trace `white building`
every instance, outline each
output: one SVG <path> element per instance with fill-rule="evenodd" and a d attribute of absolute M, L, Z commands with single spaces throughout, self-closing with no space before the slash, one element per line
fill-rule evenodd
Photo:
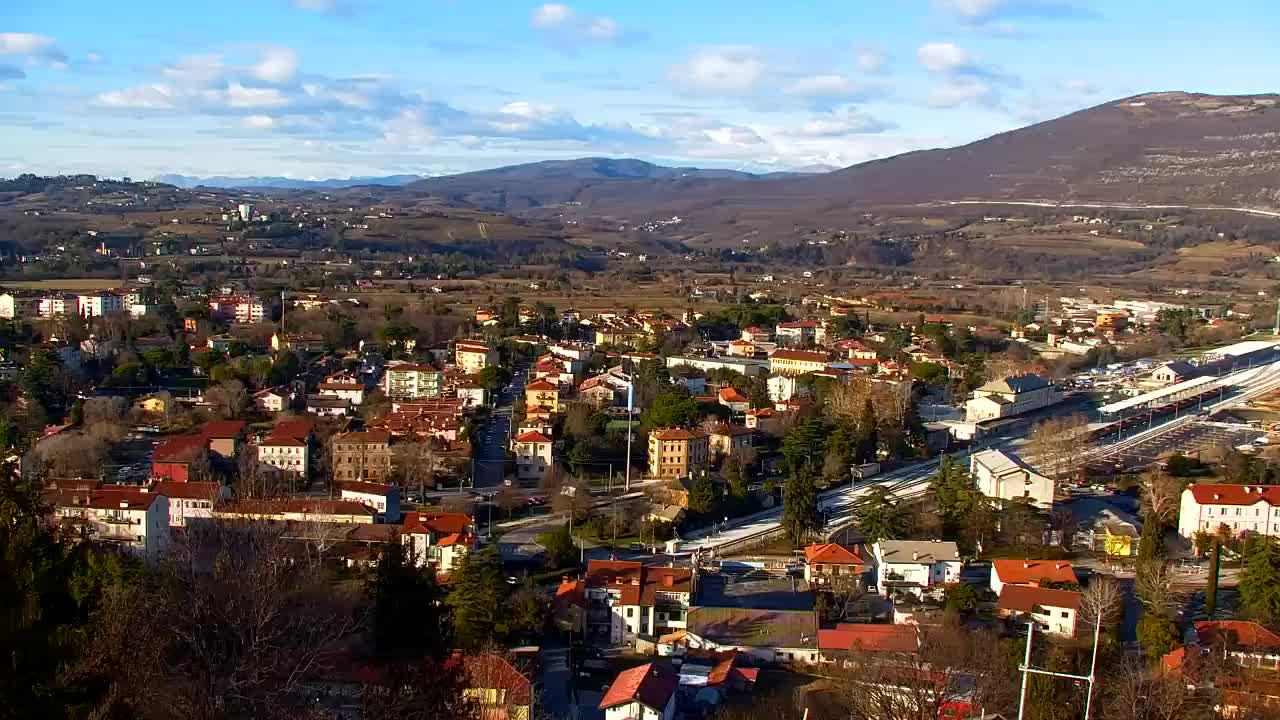
<path fill-rule="evenodd" d="M 497 364 L 499 358 L 497 351 L 489 347 L 486 343 L 478 341 L 460 340 L 455 344 L 455 364 L 466 373 L 475 374 L 489 366 Z"/>
<path fill-rule="evenodd" d="M 100 317 L 110 313 L 122 312 L 125 307 L 121 296 L 110 293 L 97 293 L 93 294 L 82 294 L 78 296 L 79 313 L 85 318 Z"/>
<path fill-rule="evenodd" d="M 40 318 L 63 317 L 79 313 L 79 297 L 73 295 L 63 296 L 59 295 L 46 297 L 39 300 L 37 307 L 37 313 Z"/>
<path fill-rule="evenodd" d="M 343 481 L 335 484 L 340 492 L 340 499 L 358 502 L 374 510 L 388 523 L 398 523 L 400 519 L 400 495 L 399 488 L 394 485 L 380 483 L 360 481 Z"/>
<path fill-rule="evenodd" d="M 440 397 L 443 373 L 430 366 L 407 363 L 396 363 L 385 366 L 382 385 L 384 393 L 392 400 L 412 400 Z"/>
<path fill-rule="evenodd" d="M 553 464 L 552 451 L 553 441 L 550 437 L 537 432 L 527 432 L 516 437 L 513 442 L 517 466 L 517 476 L 519 480 L 541 482 L 546 476 Z"/>
<path fill-rule="evenodd" d="M 881 540 L 873 545 L 873 553 L 876 564 L 876 588 L 881 595 L 888 596 L 896 591 L 919 596 L 929 589 L 941 585 L 958 581 L 962 564 L 956 543 L 948 541 L 936 541 Z"/>
<path fill-rule="evenodd" d="M 318 385 L 318 394 L 323 397 L 335 398 L 347 401 L 353 406 L 358 406 L 363 402 L 364 394 L 364 386 L 358 382 L 323 382 Z"/>
<path fill-rule="evenodd" d="M 284 472 L 294 473 L 303 478 L 308 477 L 310 467 L 309 460 L 309 447 L 306 441 L 299 438 L 282 436 L 274 436 L 263 439 L 258 446 L 258 458 L 259 462 L 279 469 Z"/>
<path fill-rule="evenodd" d="M 611 646 L 626 644 L 633 645 L 638 637 L 656 638 L 672 632 L 687 629 L 692 589 L 692 571 L 687 568 L 646 566 L 634 561 L 589 560 L 585 581 L 585 597 L 588 603 L 587 633 L 588 641 Z"/>
<path fill-rule="evenodd" d="M 119 547 L 123 551 L 150 562 L 157 562 L 167 550 L 170 538 L 169 498 L 144 488 L 57 491 L 50 500 L 55 514 L 63 524 L 82 531 L 85 537 L 92 542 Z"/>
<path fill-rule="evenodd" d="M 279 412 L 283 410 L 287 401 L 287 396 L 281 391 L 272 388 L 268 388 L 255 393 L 253 398 L 255 408 L 261 411 L 268 412 Z"/>
<path fill-rule="evenodd" d="M 169 526 L 174 527 L 183 527 L 192 519 L 208 519 L 213 517 L 213 508 L 215 504 L 226 497 L 227 488 L 216 482 L 194 482 L 163 481 L 155 483 L 150 490 L 169 499 Z"/>
<path fill-rule="evenodd" d="M 620 672 L 603 697 L 596 709 L 604 711 L 605 720 L 671 720 L 675 717 L 676 691 L 679 686 L 679 676 L 664 664 L 649 663 Z"/>
<path fill-rule="evenodd" d="M 447 574 L 457 567 L 464 555 L 474 549 L 476 540 L 474 522 L 470 516 L 460 513 L 427 513 L 411 512 L 404 515 L 401 530 L 401 540 L 410 550 L 417 565 L 430 565 L 440 574 Z"/>
<path fill-rule="evenodd" d="M 240 219 L 244 222 L 251 222 L 253 215 L 253 208 L 251 204 L 247 203 L 240 203 L 237 209 Z"/>
<path fill-rule="evenodd" d="M 6 292 L 0 295 L 0 319 L 19 319 L 28 316 L 36 306 L 37 302 L 34 298 L 18 296 Z"/>
<path fill-rule="evenodd" d="M 1034 373 L 1012 376 L 989 382 L 974 391 L 973 396 L 965 405 L 967 422 L 977 422 L 1019 415 L 1053 405 L 1061 401 L 1061 393 L 1052 385 Z"/>
<path fill-rule="evenodd" d="M 991 448 L 972 455 L 969 469 L 976 481 L 979 492 L 988 497 L 1011 501 L 1017 498 L 1026 498 L 1041 507 L 1051 507 L 1054 501 L 1055 485 L 1053 480 L 1036 472 L 1015 456 Z"/>
<path fill-rule="evenodd" d="M 1215 532 L 1224 524 L 1234 536 L 1246 532 L 1267 536 L 1280 536 L 1280 486 L 1268 486 L 1197 483 L 1185 488 L 1181 497 L 1178 530 L 1183 537 L 1190 538 L 1198 531 Z"/>
<path fill-rule="evenodd" d="M 1038 630 L 1057 636 L 1071 638 L 1075 636 L 1077 619 L 1080 611 L 1081 593 L 1072 591 L 1024 585 L 1006 585 L 1000 593 L 997 609 L 999 615 L 1021 621 L 1034 621 Z"/>

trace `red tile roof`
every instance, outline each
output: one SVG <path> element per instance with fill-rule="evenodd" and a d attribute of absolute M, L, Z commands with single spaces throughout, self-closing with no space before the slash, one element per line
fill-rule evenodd
<path fill-rule="evenodd" d="M 56 507 L 86 507 L 96 509 L 113 509 L 146 510 L 154 503 L 159 494 L 135 488 L 120 489 L 112 488 L 101 488 L 90 491 L 75 491 L 55 490 L 45 494 L 45 500 Z"/>
<path fill-rule="evenodd" d="M 839 623 L 835 629 L 818 629 L 818 646 L 820 650 L 843 651 L 893 652 L 902 653 L 915 652 L 919 647 L 916 629 L 908 625 L 863 624 Z"/>
<path fill-rule="evenodd" d="M 1229 647 L 1241 647 L 1275 649 L 1280 647 L 1280 636 L 1256 622 L 1232 620 L 1234 621 L 1196 621 L 1195 628 L 1201 644 L 1212 644 L 1224 641 Z"/>
<path fill-rule="evenodd" d="M 190 499 L 217 500 L 221 489 L 221 484 L 216 482 L 188 482 L 163 481 L 154 483 L 151 487 L 151 492 L 173 499 Z"/>
<path fill-rule="evenodd" d="M 410 512 L 403 515 L 403 531 L 407 533 L 412 532 L 430 532 L 442 535 L 451 535 L 465 532 L 473 523 L 472 518 L 464 513 L 432 513 Z"/>
<path fill-rule="evenodd" d="M 1035 606 L 1078 609 L 1081 601 L 1081 593 L 1077 592 L 1022 585 L 1006 585 L 1001 591 L 997 607 L 1001 610 L 1009 610 L 1021 612 L 1031 612 Z"/>
<path fill-rule="evenodd" d="M 1050 582 L 1078 582 L 1070 563 L 1066 561 L 1039 560 L 998 559 L 993 561 L 993 571 L 1001 582 L 1008 584 L 1033 585 L 1039 584 L 1042 580 Z"/>
<path fill-rule="evenodd" d="M 1252 505 L 1260 501 L 1264 501 L 1271 505 L 1280 505 L 1280 486 L 1267 486 L 1196 483 L 1189 487 L 1196 502 L 1202 505 L 1208 504 L 1227 505 Z"/>
<path fill-rule="evenodd" d="M 801 329 L 814 328 L 818 327 L 818 323 L 813 321 L 794 321 L 790 322 L 778 323 L 777 328 L 794 329 Z"/>
<path fill-rule="evenodd" d="M 389 484 L 361 481 L 341 481 L 335 484 L 339 490 L 349 492 L 372 495 L 387 495 L 392 491 L 393 486 Z"/>
<path fill-rule="evenodd" d="M 558 386 L 544 379 L 540 379 L 525 386 L 526 391 L 532 390 L 535 391 L 554 391 L 558 389 Z"/>
<path fill-rule="evenodd" d="M 275 447 L 296 447 L 305 446 L 306 442 L 294 436 L 288 435 L 274 435 L 274 434 L 265 438 L 260 442 L 260 446 Z"/>
<path fill-rule="evenodd" d="M 827 359 L 827 354 L 820 352 L 779 349 L 770 354 L 770 359 L 790 360 L 820 363 L 825 363 Z"/>
<path fill-rule="evenodd" d="M 156 446 L 153 451 L 153 463 L 189 463 L 201 452 L 207 449 L 208 439 L 200 434 L 174 437 Z"/>
<path fill-rule="evenodd" d="M 719 394 L 720 400 L 724 402 L 731 402 L 736 403 L 749 402 L 749 398 L 741 394 L 734 387 L 729 387 L 720 389 Z"/>
<path fill-rule="evenodd" d="M 246 422 L 238 420 L 219 420 L 206 423 L 201 429 L 199 434 L 207 438 L 218 439 L 235 438 L 243 434 Z"/>
<path fill-rule="evenodd" d="M 690 430 L 682 428 L 671 428 L 659 432 L 656 436 L 659 441 L 684 441 L 709 437 L 706 433 L 700 430 Z"/>
<path fill-rule="evenodd" d="M 476 656 L 468 656 L 463 659 L 469 688 L 481 690 L 498 689 L 505 691 L 504 705 L 532 705 L 532 689 L 530 680 L 506 659 L 494 653 L 486 653 Z"/>
<path fill-rule="evenodd" d="M 385 444 L 390 442 L 390 434 L 383 431 L 368 431 L 364 432 L 349 432 L 340 434 L 333 437 L 332 442 L 341 443 Z"/>
<path fill-rule="evenodd" d="M 829 544 L 816 544 L 808 546 L 804 549 L 806 561 L 810 563 L 862 564 L 864 561 L 855 550 L 838 544 L 831 543 Z"/>
<path fill-rule="evenodd" d="M 553 440 L 541 433 L 534 431 L 530 431 L 517 436 L 514 440 L 519 443 L 551 443 Z"/>
<path fill-rule="evenodd" d="M 649 663 L 620 672 L 598 706 L 599 711 L 633 702 L 637 702 L 660 713 L 665 707 L 677 688 L 679 678 L 674 672 L 664 665 L 656 663 Z"/>
<path fill-rule="evenodd" d="M 585 582 L 580 579 L 570 580 L 566 578 L 561 583 L 555 591 L 554 598 L 556 602 L 577 606 L 585 609 L 589 604 L 585 595 Z"/>

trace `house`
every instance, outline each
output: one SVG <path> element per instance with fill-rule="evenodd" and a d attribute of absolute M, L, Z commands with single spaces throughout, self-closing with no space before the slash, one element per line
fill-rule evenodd
<path fill-rule="evenodd" d="M 321 397 L 338 399 L 346 401 L 350 406 L 358 406 L 363 403 L 365 389 L 363 384 L 359 382 L 333 382 L 327 381 L 320 383 L 317 387 L 318 393 Z"/>
<path fill-rule="evenodd" d="M 478 383 L 467 381 L 457 383 L 455 390 L 457 399 L 462 400 L 462 407 L 466 409 L 484 406 L 486 403 L 486 391 L 484 387 Z"/>
<path fill-rule="evenodd" d="M 896 654 L 903 655 L 918 652 L 920 645 L 918 627 L 913 625 L 893 624 L 839 623 L 832 629 L 818 629 L 818 645 L 821 662 L 843 666 L 858 653 Z"/>
<path fill-rule="evenodd" d="M 741 414 L 750 409 L 750 399 L 731 386 L 721 389 L 718 393 L 718 400 L 719 404 L 729 408 L 734 414 Z"/>
<path fill-rule="evenodd" d="M 1138 551 L 1140 530 L 1132 523 L 1117 521 L 1103 523 L 1103 549 L 1105 554 L 1110 557 L 1135 557 Z"/>
<path fill-rule="evenodd" d="M 667 429 L 654 429 L 648 436 L 649 477 L 670 478 L 686 477 L 707 469 L 709 454 L 709 434 L 700 430 L 690 430 L 682 428 L 671 428 Z"/>
<path fill-rule="evenodd" d="M 1234 537 L 1249 532 L 1265 536 L 1280 536 L 1280 486 L 1271 486 L 1195 483 L 1184 489 L 1181 498 L 1178 525 L 1179 535 L 1189 539 L 1198 531 L 1215 533 L 1224 525 Z"/>
<path fill-rule="evenodd" d="M 42 318 L 64 317 L 79 314 L 78 295 L 60 295 L 47 297 L 40 299 L 36 307 L 38 316 Z"/>
<path fill-rule="evenodd" d="M 361 481 L 348 481 L 335 482 L 341 500 L 357 502 L 376 511 L 385 523 L 398 523 L 400 519 L 400 492 L 397 486 L 389 484 Z"/>
<path fill-rule="evenodd" d="M 1052 507 L 1056 487 L 1053 480 L 1038 473 L 1016 456 L 996 449 L 990 449 L 974 453 L 970 459 L 970 473 L 974 478 L 980 492 L 987 497 L 1010 501 L 1020 498 L 1028 499 L 1041 508 Z"/>
<path fill-rule="evenodd" d="M 22 319 L 31 315 L 37 306 L 36 298 L 13 295 L 7 292 L 0 295 L 0 319 L 12 320 L 17 319 Z"/>
<path fill-rule="evenodd" d="M 997 606 L 997 613 L 1016 622 L 1028 620 L 1035 622 L 1038 628 L 1050 634 L 1070 638 L 1075 637 L 1077 620 L 1082 596 L 1079 592 L 1034 586 L 1012 585 L 1003 586 Z"/>
<path fill-rule="evenodd" d="M 213 515 L 214 519 L 249 520 L 271 520 L 285 522 L 343 524 L 374 524 L 376 512 L 362 504 L 350 501 L 298 497 L 271 499 L 243 499 L 222 504 L 214 508 Z"/>
<path fill-rule="evenodd" d="M 1024 414 L 1053 405 L 1061 401 L 1061 393 L 1052 385 L 1033 372 L 1023 375 L 1011 376 L 989 382 L 973 391 L 973 397 L 965 403 L 966 422 L 979 422 Z"/>
<path fill-rule="evenodd" d="M 782 431 L 781 413 L 771 408 L 750 409 L 745 415 L 744 421 L 747 428 L 771 435 L 780 435 Z"/>
<path fill-rule="evenodd" d="M 857 547 L 849 547 L 839 544 L 827 543 L 810 545 L 804 548 L 805 565 L 804 570 L 804 578 L 811 586 L 826 587 L 843 583 L 855 589 L 862 589 L 862 577 L 869 564 L 869 558 L 863 558 Z"/>
<path fill-rule="evenodd" d="M 793 346 L 817 343 L 820 325 L 814 321 L 796 321 L 780 323 L 775 328 L 775 335 L 780 345 Z"/>
<path fill-rule="evenodd" d="M 351 402 L 342 398 L 315 394 L 306 396 L 306 412 L 322 417 L 345 417 L 352 412 Z"/>
<path fill-rule="evenodd" d="M 52 515 L 61 525 L 73 531 L 78 531 L 81 537 L 96 544 L 113 547 L 150 563 L 158 562 L 167 550 L 170 538 L 170 521 L 169 498 L 144 488 L 111 489 L 100 488 L 83 490 L 55 490 L 46 494 L 45 501 L 52 509 Z"/>
<path fill-rule="evenodd" d="M 382 381 L 382 388 L 387 397 L 393 400 L 415 400 L 441 397 L 443 373 L 431 366 L 409 363 L 387 364 Z"/>
<path fill-rule="evenodd" d="M 388 479 L 391 468 L 390 434 L 384 431 L 369 431 L 365 432 L 349 432 L 336 435 L 331 439 L 332 468 L 334 480 L 361 480 L 379 482 Z"/>
<path fill-rule="evenodd" d="M 727 457 L 731 455 L 738 455 L 752 449 L 753 431 L 743 425 L 721 424 L 712 429 L 709 433 L 709 450 L 718 457 Z"/>
<path fill-rule="evenodd" d="M 492 718 L 504 720 L 530 720 L 533 716 L 534 694 L 532 681 L 507 658 L 492 651 L 475 655 L 467 655 L 462 659 L 466 685 L 463 695 L 474 704 L 479 718 Z"/>
<path fill-rule="evenodd" d="M 476 374 L 485 368 L 497 364 L 498 360 L 498 353 L 484 342 L 471 340 L 459 340 L 455 345 L 455 363 L 465 374 Z"/>
<path fill-rule="evenodd" d="M 409 512 L 403 514 L 400 532 L 401 540 L 410 550 L 418 566 L 429 565 L 435 568 L 438 574 L 446 575 L 457 567 L 464 555 L 474 549 L 476 542 L 475 526 L 472 517 L 462 513 L 445 513 Z"/>
<path fill-rule="evenodd" d="M 323 353 L 328 347 L 323 335 L 316 333 L 291 333 L 285 334 L 273 333 L 270 343 L 271 349 L 276 352 L 287 351 L 293 351 L 311 353 Z"/>
<path fill-rule="evenodd" d="M 526 482 L 541 483 L 550 471 L 554 463 L 552 454 L 553 444 L 552 438 L 540 432 L 525 432 L 514 439 L 513 444 L 516 457 L 518 481 Z"/>
<path fill-rule="evenodd" d="M 990 577 L 990 590 L 998 596 L 1006 585 L 1039 586 L 1046 583 L 1077 583 L 1078 581 L 1071 563 L 1061 560 L 1039 560 L 995 559 L 992 563 L 992 569 Z"/>
<path fill-rule="evenodd" d="M 150 485 L 150 491 L 169 499 L 169 526 L 174 527 L 185 527 L 189 519 L 208 519 L 212 517 L 213 508 L 215 504 L 227 498 L 229 494 L 229 488 L 216 482 L 184 482 L 162 481 Z"/>
<path fill-rule="evenodd" d="M 1203 374 L 1199 368 L 1184 360 L 1175 360 L 1163 364 L 1154 370 L 1151 376 L 1152 381 L 1161 385 L 1171 385 L 1193 379 Z"/>
<path fill-rule="evenodd" d="M 949 541 L 881 540 L 873 545 L 873 553 L 876 563 L 876 588 L 881 595 L 886 596 L 899 592 L 920 597 L 927 591 L 945 584 L 958 581 L 962 564 L 957 545 Z"/>
<path fill-rule="evenodd" d="M 769 331 L 757 326 L 753 326 L 742 330 L 740 340 L 752 343 L 766 343 L 771 341 L 772 336 Z"/>
<path fill-rule="evenodd" d="M 652 639 L 673 631 L 685 629 L 692 590 L 692 571 L 686 568 L 647 566 L 636 561 L 589 560 L 584 581 L 588 607 L 586 632 L 589 641 L 612 646 L 624 644 L 633 645 L 641 638 Z"/>
<path fill-rule="evenodd" d="M 1265 670 L 1272 673 L 1280 671 L 1280 635 L 1258 623 L 1244 620 L 1221 620 L 1217 621 L 1196 621 L 1187 634 L 1185 647 L 1177 649 L 1164 657 L 1162 664 L 1166 671 L 1180 669 L 1188 655 L 1211 654 L 1227 662 L 1228 667 L 1235 666 Z"/>
<path fill-rule="evenodd" d="M 100 317 L 112 313 L 118 313 L 124 310 L 123 298 L 113 293 L 101 292 L 100 293 L 84 294 L 79 295 L 77 299 L 80 313 L 84 318 Z"/>
<path fill-rule="evenodd" d="M 304 439 L 290 435 L 274 432 L 258 444 L 258 459 L 260 463 L 276 468 L 283 472 L 292 473 L 301 478 L 309 477 L 310 466 L 309 457 L 309 443 Z"/>
<path fill-rule="evenodd" d="M 769 355 L 769 372 L 775 375 L 801 375 L 825 370 L 827 363 L 827 356 L 824 352 L 778 349 Z"/>
<path fill-rule="evenodd" d="M 175 437 L 161 443 L 154 448 L 152 456 L 152 477 L 185 483 L 191 479 L 193 468 L 208 467 L 209 461 L 207 441 L 204 437 L 197 435 Z"/>
<path fill-rule="evenodd" d="M 199 435 L 205 438 L 209 450 L 215 457 L 230 458 L 236 456 L 245 441 L 245 434 L 246 422 L 239 420 L 219 420 L 207 422 L 199 431 Z"/>
<path fill-rule="evenodd" d="M 229 352 L 231 347 L 236 341 L 234 337 L 228 334 L 219 334 L 215 335 L 210 335 L 206 340 L 206 346 L 208 350 L 219 353 L 224 353 Z"/>
<path fill-rule="evenodd" d="M 696 606 L 688 614 L 687 640 L 689 649 L 736 650 L 764 664 L 815 663 L 819 660 L 817 614 L 811 609 L 799 610 L 740 607 Z"/>
<path fill-rule="evenodd" d="M 727 343 L 726 351 L 729 356 L 748 357 L 754 357 L 756 353 L 756 344 L 747 340 L 734 340 Z"/>
<path fill-rule="evenodd" d="M 280 388 L 269 388 L 254 393 L 253 400 L 255 409 L 262 412 L 279 412 L 283 411 L 288 401 L 288 397 Z"/>
<path fill-rule="evenodd" d="M 605 720 L 674 720 L 676 691 L 679 684 L 679 676 L 664 664 L 649 663 L 619 672 L 596 708 L 603 711 Z"/>
<path fill-rule="evenodd" d="M 559 386 L 544 379 L 539 379 L 525 386 L 525 401 L 526 407 L 545 407 L 559 411 Z"/>

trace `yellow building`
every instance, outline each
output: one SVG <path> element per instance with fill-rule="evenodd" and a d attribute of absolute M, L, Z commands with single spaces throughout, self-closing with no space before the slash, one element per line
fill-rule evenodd
<path fill-rule="evenodd" d="M 827 363 L 827 357 L 825 353 L 819 352 L 780 349 L 775 351 L 769 356 L 770 372 L 774 374 L 791 375 L 798 375 L 825 370 Z"/>
<path fill-rule="evenodd" d="M 649 434 L 648 447 L 649 473 L 651 477 L 662 477 L 673 478 L 689 476 L 698 471 L 706 471 L 708 462 L 710 438 L 706 432 L 681 428 L 672 428 L 661 430 L 656 429 Z"/>
<path fill-rule="evenodd" d="M 467 374 L 474 374 L 491 365 L 496 365 L 498 361 L 498 353 L 485 343 L 479 341 L 461 340 L 455 344 L 455 364 Z"/>
<path fill-rule="evenodd" d="M 1138 533 L 1132 526 L 1124 523 L 1107 523 L 1103 529 L 1104 551 L 1107 556 L 1118 557 L 1132 557 L 1136 555 L 1138 544 Z"/>
<path fill-rule="evenodd" d="M 527 408 L 542 407 L 558 410 L 559 404 L 559 386 L 544 379 L 539 379 L 525 386 L 525 399 Z"/>

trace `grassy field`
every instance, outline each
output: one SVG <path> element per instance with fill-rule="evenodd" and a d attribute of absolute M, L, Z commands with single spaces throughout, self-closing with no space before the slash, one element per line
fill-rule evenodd
<path fill-rule="evenodd" d="M 58 290 L 79 291 L 108 290 L 123 286 L 123 282 L 118 278 L 65 278 L 34 281 L 0 281 L 0 286 L 18 289 Z"/>

